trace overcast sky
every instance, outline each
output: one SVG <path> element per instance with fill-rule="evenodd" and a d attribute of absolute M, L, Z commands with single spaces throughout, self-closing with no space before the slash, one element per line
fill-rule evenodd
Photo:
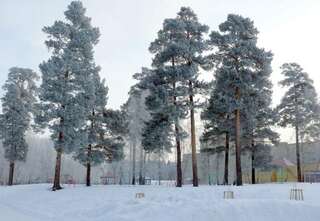
<path fill-rule="evenodd" d="M 102 67 L 101 76 L 107 79 L 107 83 L 109 87 L 109 107 L 117 108 L 126 101 L 129 88 L 134 82 L 131 75 L 141 70 L 141 66 L 150 66 L 151 55 L 148 51 L 149 43 L 153 41 L 165 18 L 175 17 L 181 6 L 190 6 L 199 17 L 200 22 L 209 25 L 210 30 L 217 30 L 219 24 L 226 20 L 227 14 L 235 13 L 251 18 L 260 32 L 259 37 L 259 46 L 271 50 L 274 54 L 272 79 L 274 83 L 274 104 L 278 104 L 284 91 L 276 84 L 281 78 L 279 67 L 283 62 L 298 62 L 315 82 L 316 90 L 320 92 L 320 78 L 318 65 L 320 61 L 320 30 L 319 26 L 320 16 L 320 1 L 312 0 L 195 0 L 83 0 L 83 4 L 87 9 L 87 15 L 92 17 L 92 24 L 100 28 L 101 34 L 100 41 L 95 49 L 96 63 Z M 64 13 L 70 0 L 30 0 L 26 1 L 20 0 L 0 0 L 0 86 L 6 80 L 8 69 L 13 66 L 27 67 L 39 71 L 38 67 L 39 63 L 48 58 L 50 54 L 44 44 L 45 36 L 41 30 L 43 26 L 52 25 L 55 20 L 64 19 Z M 286 138 L 291 140 L 294 134 L 289 133 Z"/>

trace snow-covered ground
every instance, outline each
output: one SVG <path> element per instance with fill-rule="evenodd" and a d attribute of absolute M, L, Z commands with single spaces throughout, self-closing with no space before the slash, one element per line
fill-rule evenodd
<path fill-rule="evenodd" d="M 308 221 L 320 221 L 320 184 L 273 184 L 247 185 L 242 187 L 208 186 L 202 186 L 198 188 L 187 186 L 180 188 L 160 186 L 93 186 L 88 188 L 84 186 L 68 187 L 60 191 L 52 192 L 49 184 L 41 184 L 37 185 L 24 185 L 9 187 L 0 187 L 0 221 L 127 221 L 150 221 L 192 221 Z M 295 201 L 289 200 L 289 190 L 294 187 L 298 187 L 304 190 L 305 201 Z M 235 199 L 223 200 L 223 193 L 226 189 L 234 191 Z M 139 192 L 145 192 L 145 198 L 136 199 L 134 195 Z"/>

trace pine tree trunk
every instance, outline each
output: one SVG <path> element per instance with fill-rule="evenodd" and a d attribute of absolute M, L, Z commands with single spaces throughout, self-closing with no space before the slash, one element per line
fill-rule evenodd
<path fill-rule="evenodd" d="M 141 184 L 145 185 L 146 183 L 145 184 L 146 171 L 145 173 L 146 167 L 146 157 L 147 153 L 145 152 L 144 151 L 143 160 L 143 164 L 142 173 L 143 181 L 142 179 L 143 183 Z"/>
<path fill-rule="evenodd" d="M 252 148 L 251 153 L 251 167 L 252 165 L 251 170 L 252 170 L 251 173 L 251 183 L 254 184 L 256 183 L 255 172 L 254 162 L 255 158 L 254 140 L 252 138 L 252 142 L 251 147 Z"/>
<path fill-rule="evenodd" d="M 128 183 L 132 182 L 131 178 L 132 180 L 132 172 L 131 163 L 130 163 L 132 159 L 132 151 L 133 147 L 132 146 L 134 145 L 130 144 L 129 149 L 129 166 L 128 171 L 129 169 L 128 176 Z"/>
<path fill-rule="evenodd" d="M 226 132 L 225 137 L 225 158 L 224 173 L 224 185 L 228 185 L 228 173 L 229 157 L 229 132 Z"/>
<path fill-rule="evenodd" d="M 211 154 L 207 153 L 207 170 L 208 180 L 208 184 L 210 185 L 213 183 L 211 183 L 210 168 L 210 155 Z"/>
<path fill-rule="evenodd" d="M 303 181 L 302 178 L 301 166 L 300 159 L 300 154 L 299 137 L 299 128 L 297 124 L 296 124 L 295 128 L 296 136 L 296 150 L 297 166 L 297 180 L 298 182 L 302 182 Z"/>
<path fill-rule="evenodd" d="M 299 137 L 299 123 L 298 123 L 300 118 L 299 117 L 298 103 L 297 96 L 297 91 L 295 91 L 294 95 L 295 95 L 294 99 L 295 103 L 295 124 L 296 142 L 296 152 L 297 170 L 297 180 L 298 182 L 302 182 L 301 164 L 300 159 L 300 154 Z"/>
<path fill-rule="evenodd" d="M 62 150 L 60 149 L 57 150 L 56 161 L 55 172 L 53 185 L 52 190 L 54 191 L 62 189 L 62 187 L 60 185 L 60 176 L 61 166 L 61 162 Z"/>
<path fill-rule="evenodd" d="M 219 185 L 219 152 L 217 152 L 216 155 L 216 184 Z"/>
<path fill-rule="evenodd" d="M 300 136 L 299 145 L 300 158 L 301 172 L 301 182 L 304 182 L 304 158 L 305 160 L 304 155 L 304 140 L 303 136 Z"/>
<path fill-rule="evenodd" d="M 252 182 L 252 184 L 255 184 L 256 182 L 255 170 L 254 166 L 252 166 L 251 176 Z M 251 157 L 252 159 L 251 160 L 253 165 L 254 160 L 254 155 L 253 152 Z"/>
<path fill-rule="evenodd" d="M 159 151 L 158 155 L 159 153 L 158 158 L 158 183 L 160 187 L 161 183 L 161 151 Z"/>
<path fill-rule="evenodd" d="M 135 185 L 136 181 L 135 180 L 135 168 L 136 164 L 135 166 L 136 161 L 135 163 L 136 159 L 136 145 L 134 141 L 133 146 L 132 161 L 132 183 L 130 184 Z"/>
<path fill-rule="evenodd" d="M 175 127 L 175 135 L 176 139 L 177 157 L 176 167 L 177 171 L 177 180 L 176 187 L 182 187 L 182 173 L 181 156 L 181 145 L 179 135 L 179 128 L 176 122 Z"/>
<path fill-rule="evenodd" d="M 91 163 L 89 162 L 87 162 L 87 166 L 86 181 L 86 186 L 91 186 Z"/>
<path fill-rule="evenodd" d="M 144 180 L 143 175 L 143 147 L 141 146 L 140 154 L 139 165 L 139 185 L 144 185 L 143 180 Z"/>
<path fill-rule="evenodd" d="M 92 144 L 88 145 L 88 155 L 87 166 L 86 181 L 86 186 L 91 186 L 91 153 L 92 149 L 91 145 Z"/>
<path fill-rule="evenodd" d="M 190 93 L 189 97 L 190 105 L 190 112 L 191 130 L 191 138 L 192 156 L 192 163 L 193 181 L 193 186 L 196 187 L 198 186 L 198 179 L 197 162 L 196 143 L 195 127 L 194 110 L 194 106 L 193 108 L 194 103 L 193 98 L 193 86 L 191 81 L 189 81 L 189 87 Z"/>
<path fill-rule="evenodd" d="M 235 110 L 235 143 L 236 161 L 236 185 L 238 186 L 242 185 L 242 179 L 241 160 L 241 153 L 240 134 L 240 112 L 239 108 Z M 238 101 L 240 98 L 240 90 L 238 86 L 236 89 L 235 96 Z"/>
<path fill-rule="evenodd" d="M 123 181 L 122 183 L 123 170 L 122 167 L 122 163 L 120 164 L 119 173 L 119 185 L 122 185 Z"/>
<path fill-rule="evenodd" d="M 14 170 L 15 165 L 14 161 L 11 161 L 9 165 L 9 177 L 8 184 L 9 186 L 13 185 Z"/>
<path fill-rule="evenodd" d="M 181 147 L 180 136 L 178 120 L 177 118 L 175 121 L 175 130 L 176 148 L 177 160 L 176 164 L 177 170 L 176 183 L 176 187 L 182 187 L 182 174 L 181 155 Z M 176 83 L 174 80 L 173 85 L 173 95 L 174 93 L 173 99 L 173 103 L 176 108 L 177 105 L 177 99 L 175 93 L 176 87 Z M 175 67 L 175 61 L 173 57 L 172 60 L 172 67 Z"/>

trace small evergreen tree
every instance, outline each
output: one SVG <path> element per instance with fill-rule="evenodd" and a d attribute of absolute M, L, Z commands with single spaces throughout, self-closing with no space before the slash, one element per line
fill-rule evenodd
<path fill-rule="evenodd" d="M 311 130 L 300 130 L 303 128 L 311 128 L 317 125 L 319 117 L 319 106 L 316 91 L 313 85 L 313 81 L 309 77 L 307 73 L 303 71 L 302 67 L 296 63 L 284 63 L 281 67 L 284 78 L 280 83 L 281 86 L 288 88 L 277 109 L 279 113 L 280 119 L 279 125 L 283 127 L 290 126 L 295 127 L 296 147 L 297 169 L 297 178 L 298 182 L 302 182 L 303 178 L 301 169 L 300 148 L 300 143 L 299 138 L 303 132 L 305 136 L 307 134 L 305 133 Z"/>
<path fill-rule="evenodd" d="M 228 186 L 229 179 L 228 181 L 229 173 L 228 169 L 229 165 L 229 151 L 231 136 L 234 137 L 234 129 L 233 125 L 234 115 L 231 108 L 232 106 L 231 104 L 233 96 L 232 91 L 228 90 L 227 86 L 223 77 L 219 77 L 220 75 L 224 76 L 221 70 L 217 70 L 216 75 L 216 80 L 213 85 L 213 89 L 211 92 L 210 97 L 208 103 L 203 111 L 201 115 L 201 119 L 205 121 L 204 126 L 204 131 L 201 138 L 201 142 L 208 144 L 211 146 L 217 144 L 222 139 L 221 136 L 224 136 L 224 151 L 225 155 L 224 164 L 224 184 Z"/>
<path fill-rule="evenodd" d="M 141 144 L 142 136 L 141 138 L 142 130 L 145 121 L 148 120 L 149 114 L 147 111 L 145 106 L 146 90 L 140 90 L 138 86 L 136 85 L 131 88 L 129 94 L 129 98 L 124 106 L 126 114 L 128 126 L 128 133 L 127 133 L 129 141 L 130 148 L 132 159 L 132 171 L 131 184 L 135 186 L 136 180 L 136 158 L 137 148 L 141 149 L 140 150 L 140 159 L 139 184 L 142 184 L 143 181 L 142 174 L 143 149 Z"/>
<path fill-rule="evenodd" d="M 102 143 L 104 137 L 102 136 L 105 132 L 106 128 L 104 123 L 104 119 L 103 114 L 105 110 L 107 103 L 107 97 L 108 89 L 105 85 L 104 80 L 101 81 L 99 76 L 96 73 L 89 82 L 86 92 L 84 95 L 83 99 L 86 105 L 87 113 L 87 123 L 84 131 L 87 135 L 88 139 L 86 144 L 82 147 L 76 150 L 74 157 L 76 159 L 87 168 L 86 179 L 86 185 L 89 186 L 91 185 L 91 167 L 99 164 L 103 162 L 107 158 L 106 155 L 110 152 L 106 153 L 101 147 Z"/>
<path fill-rule="evenodd" d="M 15 161 L 25 161 L 28 149 L 28 145 L 25 139 L 25 135 L 30 126 L 31 120 L 35 110 L 36 97 L 37 93 L 36 80 L 38 79 L 38 75 L 30 69 L 14 67 L 9 70 L 8 78 L 3 87 L 5 94 L 2 98 L 2 113 L 0 116 L 0 121 L 1 129 L 0 133 L 4 150 L 4 157 L 10 162 L 9 171 L 9 175 L 8 186 L 13 184 L 14 171 Z"/>

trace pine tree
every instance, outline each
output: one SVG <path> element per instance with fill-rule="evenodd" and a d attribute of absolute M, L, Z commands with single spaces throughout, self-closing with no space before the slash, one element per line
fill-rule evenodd
<path fill-rule="evenodd" d="M 272 155 L 271 151 L 272 149 L 272 145 L 267 143 L 256 143 L 254 149 L 255 147 L 254 156 L 254 160 L 252 163 L 252 167 L 255 171 L 256 168 L 261 169 L 269 169 L 272 167 L 271 163 L 273 158 Z M 256 183 L 255 176 L 255 175 L 252 178 L 254 183 Z M 256 173 L 254 171 L 253 174 L 255 174 Z"/>
<path fill-rule="evenodd" d="M 162 72 L 160 77 L 163 85 L 157 85 L 159 90 L 168 90 L 167 93 L 173 93 L 173 99 L 170 98 L 170 94 L 167 98 L 173 100 L 173 105 L 180 116 L 175 120 L 177 152 L 177 171 L 178 177 L 177 186 L 181 186 L 182 179 L 180 173 L 181 162 L 180 133 L 179 118 L 182 119 L 186 113 L 182 113 L 186 107 L 190 110 L 191 132 L 192 161 L 193 175 L 193 185 L 198 186 L 196 147 L 195 125 L 194 114 L 195 108 L 199 106 L 198 102 L 193 98 L 203 90 L 204 84 L 198 79 L 199 73 L 199 67 L 205 65 L 205 60 L 201 55 L 207 48 L 207 43 L 203 40 L 203 35 L 208 31 L 208 27 L 199 23 L 196 15 L 189 7 L 182 7 L 175 19 L 166 19 L 163 25 L 163 29 L 158 32 L 158 38 L 150 45 L 150 51 L 155 54 L 153 61 L 153 66 L 156 70 L 155 73 Z M 162 104 L 171 105 L 170 103 L 165 102 Z M 165 94 L 157 93 L 161 96 Z"/>
<path fill-rule="evenodd" d="M 272 160 L 271 151 L 272 144 L 277 144 L 279 141 L 279 135 L 271 127 L 275 125 L 277 118 L 275 117 L 276 115 L 271 108 L 271 93 L 268 93 L 268 87 L 260 88 L 260 92 L 248 99 L 243 112 L 245 116 L 243 118 L 243 123 L 242 128 L 243 132 L 242 136 L 244 148 L 250 152 L 251 158 L 251 183 L 254 184 L 256 183 L 255 173 L 257 168 L 266 168 L 271 161 Z"/>
<path fill-rule="evenodd" d="M 313 85 L 313 81 L 309 77 L 307 73 L 303 71 L 302 67 L 296 63 L 286 63 L 281 66 L 282 72 L 284 76 L 284 80 L 280 81 L 280 85 L 288 88 L 280 104 L 277 108 L 279 113 L 280 119 L 279 125 L 283 127 L 290 126 L 294 127 L 295 131 L 296 143 L 297 173 L 297 178 L 298 182 L 302 182 L 303 180 L 301 168 L 300 149 L 300 143 L 299 138 L 301 134 L 309 130 L 301 131 L 302 128 L 312 127 L 312 125 L 316 125 L 318 123 L 319 115 L 319 106 L 315 89 Z"/>
<path fill-rule="evenodd" d="M 91 27 L 91 19 L 85 16 L 85 9 L 80 1 L 72 1 L 65 12 L 66 22 L 62 21 L 57 21 L 51 26 L 44 27 L 43 31 L 48 35 L 48 39 L 45 43 L 52 52 L 51 58 L 47 61 L 40 64 L 40 69 L 42 73 L 42 80 L 40 95 L 42 111 L 39 114 L 37 122 L 43 126 L 48 126 L 51 132 L 51 137 L 54 142 L 54 147 L 57 153 L 53 190 L 61 189 L 60 182 L 61 158 L 62 153 L 70 153 L 87 143 L 87 137 L 84 129 L 86 126 L 86 118 L 88 111 L 87 101 L 93 102 L 91 98 L 93 94 L 87 92 L 93 89 L 91 78 L 99 69 L 93 62 L 93 46 L 98 43 L 99 33 L 99 29 Z"/>
<path fill-rule="evenodd" d="M 173 123 L 168 112 L 164 111 L 159 111 L 159 109 L 165 106 L 162 102 L 166 102 L 166 96 L 161 96 L 158 92 L 162 91 L 157 87 L 151 88 L 150 86 L 149 91 L 151 91 L 150 95 L 147 98 L 145 102 L 146 106 L 150 113 L 149 115 L 149 119 L 145 121 L 144 127 L 142 129 L 142 139 L 141 143 L 143 148 L 147 154 L 153 154 L 151 153 L 157 154 L 158 158 L 158 170 L 159 186 L 161 182 L 161 158 L 165 152 L 171 152 L 172 144 L 172 138 L 174 134 L 172 128 Z"/>
<path fill-rule="evenodd" d="M 181 139 L 183 139 L 185 134 L 179 124 L 180 120 L 185 118 L 187 114 L 187 104 L 185 99 L 188 94 L 188 89 L 183 82 L 182 71 L 183 60 L 181 59 L 179 51 L 182 45 L 178 44 L 181 34 L 181 30 L 183 27 L 182 23 L 175 19 L 165 19 L 162 29 L 158 33 L 157 39 L 150 44 L 149 51 L 155 55 L 152 63 L 153 69 L 151 70 L 144 69 L 141 73 L 134 76 L 139 81 L 138 86 L 139 87 L 149 91 L 149 95 L 147 99 L 155 101 L 150 103 L 152 105 L 148 107 L 149 111 L 153 114 L 160 113 L 165 113 L 169 118 L 169 122 L 174 128 L 174 134 L 177 152 L 177 188 L 182 186 L 181 150 Z"/>
<path fill-rule="evenodd" d="M 251 154 L 252 176 L 252 184 L 255 184 L 255 165 L 260 165 L 258 160 L 261 160 L 261 164 L 262 166 L 264 161 L 261 155 L 264 151 L 266 154 L 266 160 L 270 160 L 270 145 L 266 145 L 269 143 L 277 144 L 279 136 L 271 127 L 275 124 L 277 119 L 274 111 L 271 107 L 272 101 L 272 84 L 270 77 L 272 71 L 271 67 L 272 53 L 265 51 L 262 49 L 256 49 L 255 54 L 257 63 L 252 70 L 255 72 L 255 76 L 251 80 L 251 84 L 250 88 L 247 88 L 246 96 L 242 99 L 243 101 L 241 113 L 242 121 L 242 131 L 243 146 L 249 150 Z M 260 150 L 257 148 L 263 148 Z"/>
<path fill-rule="evenodd" d="M 158 158 L 158 174 L 159 186 L 161 183 L 161 159 L 164 153 L 171 152 L 172 145 L 172 141 L 171 139 L 173 131 L 172 130 L 172 126 L 170 122 L 169 117 L 166 113 L 155 113 L 151 115 L 151 119 L 145 123 L 145 127 L 143 128 L 142 135 L 142 145 L 144 149 L 147 154 L 153 154 L 151 153 L 157 154 Z"/>
<path fill-rule="evenodd" d="M 145 125 L 142 132 L 142 145 L 146 153 L 158 153 L 171 152 L 172 142 L 171 138 L 173 133 L 170 121 L 168 115 L 164 113 L 154 113 L 156 114 L 151 114 L 151 118 L 150 120 L 145 122 Z"/>
<path fill-rule="evenodd" d="M 216 79 L 213 85 L 213 89 L 210 94 L 210 97 L 208 103 L 203 111 L 201 115 L 201 119 L 205 121 L 204 126 L 204 131 L 201 138 L 201 142 L 204 143 L 211 145 L 209 146 L 215 145 L 224 139 L 224 151 L 225 155 L 224 164 L 224 184 L 228 186 L 229 180 L 228 181 L 229 173 L 228 169 L 229 165 L 229 153 L 230 143 L 231 137 L 234 137 L 234 129 L 233 124 L 234 116 L 231 103 L 233 99 L 233 93 L 229 90 L 223 77 L 223 70 L 217 70 L 216 75 Z"/>
<path fill-rule="evenodd" d="M 301 133 L 301 140 L 303 143 L 303 140 L 310 143 L 313 142 L 319 142 L 320 140 L 320 120 L 318 116 L 314 120 L 314 121 L 306 126 Z"/>
<path fill-rule="evenodd" d="M 201 104 L 195 100 L 195 96 L 202 93 L 204 90 L 206 85 L 201 81 L 199 79 L 199 67 L 206 67 L 206 59 L 202 55 L 205 50 L 207 50 L 207 41 L 204 40 L 204 36 L 208 31 L 209 27 L 200 23 L 199 22 L 197 16 L 190 7 L 182 7 L 178 13 L 177 18 L 177 22 L 181 23 L 182 28 L 177 30 L 179 30 L 180 39 L 175 43 L 179 44 L 180 53 L 179 57 L 184 60 L 182 68 L 183 68 L 182 74 L 185 81 L 186 87 L 188 90 L 188 94 L 189 100 L 188 104 L 190 112 L 190 117 L 191 129 L 190 133 L 191 137 L 192 159 L 193 182 L 193 186 L 198 186 L 197 158 L 196 151 L 196 140 L 195 121 L 194 116 L 196 108 Z"/>
<path fill-rule="evenodd" d="M 136 85 L 131 88 L 129 94 L 129 98 L 124 107 L 126 115 L 128 126 L 128 131 L 127 136 L 128 134 L 129 143 L 132 154 L 132 173 L 131 184 L 135 186 L 136 180 L 136 158 L 137 148 L 141 149 L 140 150 L 140 159 L 139 184 L 143 183 L 142 171 L 143 149 L 141 144 L 142 136 L 141 138 L 142 131 L 143 125 L 144 127 L 144 122 L 148 119 L 149 115 L 146 109 L 145 104 L 145 99 L 147 95 L 147 90 L 140 90 L 138 86 Z"/>
<path fill-rule="evenodd" d="M 139 185 L 144 185 L 145 183 L 145 158 L 147 153 L 142 144 L 142 133 L 144 125 L 141 127 L 140 128 L 140 148 L 139 167 Z M 144 119 L 143 123 L 144 123 L 149 120 L 150 116 L 150 115 L 145 104 L 146 97 L 149 95 L 148 90 L 141 90 L 141 92 L 139 92 L 141 97 L 140 99 L 142 103 L 140 105 L 141 111 L 141 115 L 142 115 Z"/>
<path fill-rule="evenodd" d="M 106 161 L 119 160 L 122 158 L 122 154 L 117 154 L 124 151 L 122 150 L 124 143 L 121 136 L 122 131 L 118 131 L 114 129 L 114 123 L 110 125 L 108 117 L 114 117 L 117 127 L 121 127 L 122 122 L 118 120 L 120 117 L 115 116 L 117 113 L 110 114 L 111 109 L 107 112 L 106 108 L 107 102 L 107 95 L 108 89 L 105 85 L 105 80 L 101 81 L 99 76 L 97 75 L 90 81 L 94 87 L 89 87 L 92 90 L 87 91 L 85 98 L 89 99 L 84 103 L 88 104 L 87 109 L 87 124 L 84 130 L 88 138 L 86 144 L 75 152 L 74 158 L 84 165 L 86 168 L 86 185 L 91 186 L 91 166 L 96 166 Z M 89 96 L 91 91 L 93 92 L 92 96 Z"/>
<path fill-rule="evenodd" d="M 113 161 L 118 161 L 123 159 L 124 157 L 124 153 L 125 139 L 124 139 L 128 134 L 128 123 L 126 119 L 126 114 L 125 114 L 123 109 L 121 110 L 116 110 L 108 109 L 104 111 L 103 115 L 104 119 L 103 121 L 106 126 L 105 125 L 104 133 L 101 133 L 102 140 L 102 144 L 101 145 L 104 150 L 107 154 L 109 156 L 107 160 L 110 162 Z"/>
<path fill-rule="evenodd" d="M 215 48 L 216 52 L 209 56 L 215 61 L 217 71 L 224 73 L 222 77 L 224 80 L 228 90 L 232 91 L 232 99 L 230 102 L 230 110 L 233 110 L 235 121 L 234 125 L 235 131 L 236 167 L 236 185 L 242 185 L 241 154 L 241 110 L 243 106 L 243 100 L 248 96 L 252 87 L 252 83 L 255 79 L 260 77 L 260 73 L 256 70 L 259 66 L 262 59 L 260 56 L 265 56 L 264 50 L 257 47 L 257 36 L 258 32 L 253 23 L 249 18 L 244 18 L 239 15 L 230 14 L 225 22 L 219 25 L 220 32 L 213 31 L 210 35 L 210 45 Z"/>
<path fill-rule="evenodd" d="M 0 123 L 1 127 L 0 136 L 2 140 L 3 147 L 5 151 L 3 156 L 10 162 L 8 186 L 13 184 L 14 171 L 15 161 L 25 161 L 28 149 L 28 145 L 25 139 L 25 135 L 30 126 L 32 118 L 32 114 L 34 114 L 35 110 L 36 97 L 37 93 L 36 80 L 38 79 L 38 75 L 30 69 L 14 67 L 9 70 L 8 78 L 3 87 L 5 94 L 2 100 L 2 113 L 0 116 Z"/>

